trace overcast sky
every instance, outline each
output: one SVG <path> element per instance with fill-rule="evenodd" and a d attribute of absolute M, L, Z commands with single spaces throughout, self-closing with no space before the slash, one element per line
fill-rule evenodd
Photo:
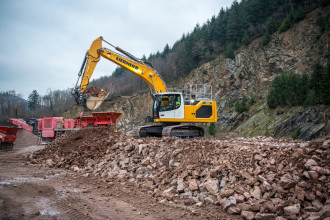
<path fill-rule="evenodd" d="M 191 32 L 197 23 L 201 25 L 220 11 L 221 7 L 230 7 L 232 0 L 103 0 L 0 0 L 0 91 L 14 90 L 25 98 L 35 89 L 42 95 L 46 94 L 47 90 L 66 89 L 75 86 L 77 75 L 85 53 L 89 49 L 91 42 L 100 36 L 114 45 L 118 46 L 138 57 L 163 50 L 164 46 L 168 43 L 170 47 L 185 33 Z M 104 75 L 110 75 L 117 66 L 106 60 L 101 60 L 95 70 L 92 79 L 98 78 Z"/>

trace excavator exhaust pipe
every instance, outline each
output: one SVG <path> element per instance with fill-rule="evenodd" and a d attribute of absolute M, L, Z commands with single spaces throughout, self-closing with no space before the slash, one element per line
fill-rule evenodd
<path fill-rule="evenodd" d="M 101 106 L 101 105 L 108 96 L 110 93 L 98 87 L 91 87 L 87 89 L 86 89 L 84 93 L 88 93 L 90 95 L 88 99 L 87 97 L 86 104 L 87 109 L 91 110 L 95 110 Z"/>

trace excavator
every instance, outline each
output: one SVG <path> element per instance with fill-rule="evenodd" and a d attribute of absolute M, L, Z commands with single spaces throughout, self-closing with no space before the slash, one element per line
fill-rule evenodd
<path fill-rule="evenodd" d="M 212 100 L 212 87 L 208 85 L 198 84 L 195 85 L 185 84 L 184 88 L 176 91 L 167 88 L 163 79 L 159 73 L 155 70 L 151 64 L 141 59 L 137 58 L 119 47 L 114 46 L 102 38 L 101 36 L 94 41 L 85 55 L 82 65 L 78 74 L 78 78 L 75 89 L 73 94 L 78 105 L 84 106 L 90 110 L 96 110 L 103 102 L 109 93 L 98 87 L 93 87 L 87 88 L 89 81 L 93 74 L 95 67 L 102 57 L 114 63 L 141 78 L 149 85 L 153 101 L 152 116 L 146 116 L 146 122 L 154 122 L 155 124 L 135 127 L 132 131 L 133 136 L 137 138 L 142 137 L 152 137 L 173 136 L 181 138 L 191 138 L 204 136 L 204 128 L 189 124 L 190 123 L 208 123 L 217 122 L 217 109 L 216 102 Z M 116 51 L 111 50 L 102 46 L 103 42 L 113 47 Z"/>

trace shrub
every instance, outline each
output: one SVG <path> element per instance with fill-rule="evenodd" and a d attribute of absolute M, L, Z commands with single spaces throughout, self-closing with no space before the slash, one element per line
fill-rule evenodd
<path fill-rule="evenodd" d="M 286 16 L 282 22 L 281 27 L 280 25 L 279 31 L 280 33 L 285 31 L 291 27 L 292 25 L 292 18 L 293 16 L 291 12 L 290 14 Z"/>
<path fill-rule="evenodd" d="M 235 104 L 235 109 L 238 113 L 242 113 L 243 112 L 248 111 L 248 107 L 246 103 L 247 103 L 247 99 L 244 95 L 241 101 L 237 101 Z"/>
<path fill-rule="evenodd" d="M 213 123 L 210 123 L 208 130 L 210 135 L 213 136 L 215 136 L 216 132 L 215 123 L 211 122 Z"/>
<path fill-rule="evenodd" d="M 262 40 L 262 45 L 264 46 L 268 45 L 269 41 L 270 43 L 271 37 L 268 31 L 267 31 L 264 36 Z"/>
<path fill-rule="evenodd" d="M 225 52 L 224 51 L 224 55 L 228 58 L 234 59 L 235 58 L 234 51 L 235 47 L 234 49 L 235 46 L 233 42 L 231 42 L 228 46 Z"/>
<path fill-rule="evenodd" d="M 298 139 L 300 137 L 301 133 L 301 129 L 299 128 L 291 135 L 292 139 Z"/>

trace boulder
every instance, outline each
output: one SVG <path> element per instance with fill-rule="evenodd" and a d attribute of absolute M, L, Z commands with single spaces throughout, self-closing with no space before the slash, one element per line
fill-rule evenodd
<path fill-rule="evenodd" d="M 299 214 L 301 208 L 299 203 L 297 204 L 295 204 L 290 206 L 284 207 L 284 211 L 286 214 L 290 216 L 291 215 L 295 215 Z"/>
<path fill-rule="evenodd" d="M 218 181 L 216 180 L 208 180 L 208 181 L 204 183 L 204 186 L 207 190 L 209 192 L 212 194 L 214 194 L 218 193 Z"/>

